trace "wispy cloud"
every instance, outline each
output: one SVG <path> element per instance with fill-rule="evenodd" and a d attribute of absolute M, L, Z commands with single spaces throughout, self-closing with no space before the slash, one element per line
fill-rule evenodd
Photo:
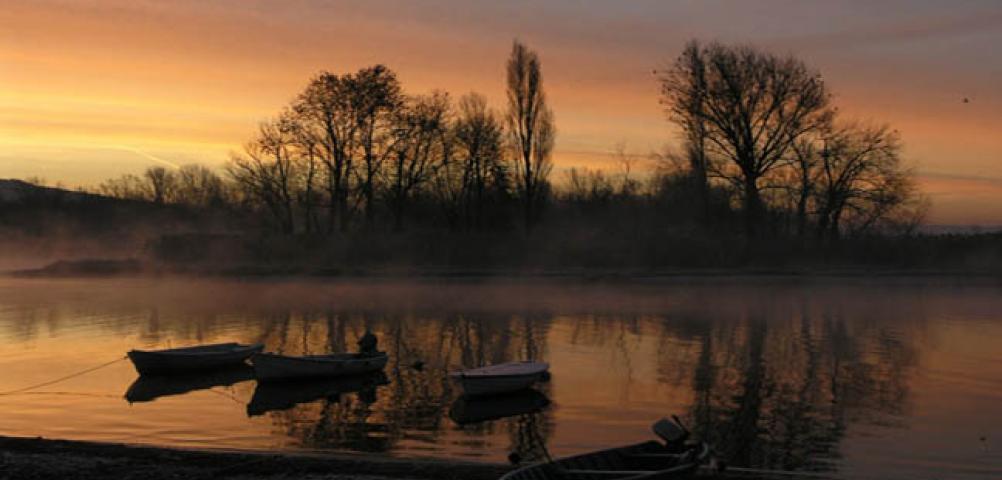
<path fill-rule="evenodd" d="M 179 165 L 173 162 L 164 159 L 134 147 L 126 146 L 117 146 L 118 149 L 134 153 L 142 157 L 170 167 L 174 169 L 180 169 Z"/>

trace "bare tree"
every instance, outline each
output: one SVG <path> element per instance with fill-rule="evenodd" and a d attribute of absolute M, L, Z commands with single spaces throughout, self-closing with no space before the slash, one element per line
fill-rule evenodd
<path fill-rule="evenodd" d="M 296 166 L 291 153 L 291 141 L 285 126 L 281 120 L 261 123 L 258 138 L 246 145 L 243 155 L 234 155 L 227 167 L 227 171 L 232 179 L 240 185 L 242 189 L 265 206 L 276 220 L 282 233 L 290 234 L 295 232 L 295 222 L 294 209 L 296 185 Z"/>
<path fill-rule="evenodd" d="M 357 144 L 357 133 L 358 125 L 351 107 L 351 80 L 329 72 L 323 72 L 313 78 L 294 104 L 293 109 L 305 121 L 313 123 L 320 136 L 320 158 L 326 173 L 326 188 L 328 196 L 328 232 L 335 232 L 339 221 L 342 232 L 348 228 L 348 216 L 349 180 L 353 171 L 352 157 Z"/>
<path fill-rule="evenodd" d="M 150 194 L 150 198 L 154 203 L 161 204 L 173 202 L 177 187 L 174 172 L 161 166 L 154 166 L 146 169 L 144 175 Z"/>
<path fill-rule="evenodd" d="M 298 188 L 295 192 L 296 201 L 301 207 L 303 229 L 308 233 L 320 231 L 320 221 L 318 217 L 317 210 L 321 203 L 321 196 L 318 191 L 321 174 L 323 153 L 322 143 L 323 135 L 314 123 L 309 122 L 305 117 L 295 110 L 288 110 L 283 117 L 282 127 L 288 137 L 290 144 L 289 151 L 297 177 L 294 181 Z"/>
<path fill-rule="evenodd" d="M 707 94 L 707 69 L 705 56 L 701 44 L 695 39 L 688 43 L 668 74 L 662 77 L 662 102 L 665 106 L 671 119 L 677 123 L 682 130 L 689 174 L 701 208 L 701 215 L 704 222 L 709 222 L 709 196 L 706 115 L 704 111 L 705 98 Z"/>
<path fill-rule="evenodd" d="M 794 205 L 795 229 L 797 236 L 803 238 L 807 235 L 808 225 L 808 217 L 817 186 L 821 157 L 827 155 L 827 142 L 824 135 L 814 138 L 805 138 L 799 139 L 791 146 L 790 175 L 786 182 L 787 188 L 793 199 Z"/>
<path fill-rule="evenodd" d="M 913 199 L 915 187 L 911 172 L 902 166 L 900 158 L 900 141 L 896 131 L 891 131 L 886 125 L 878 126 L 849 123 L 839 127 L 823 138 L 824 147 L 820 154 L 815 195 L 818 206 L 818 234 L 833 241 L 839 238 L 846 220 L 851 221 L 855 232 L 866 231 L 891 215 L 898 209 Z"/>
<path fill-rule="evenodd" d="M 362 160 L 358 173 L 359 177 L 359 189 L 366 229 L 372 226 L 375 211 L 376 181 L 384 160 L 394 151 L 393 144 L 396 138 L 390 131 L 394 115 L 401 107 L 403 100 L 399 83 L 394 73 L 383 65 L 377 65 L 373 67 L 362 69 L 349 79 L 350 104 L 357 127 L 358 139 Z"/>
<path fill-rule="evenodd" d="M 641 181 L 634 177 L 634 170 L 639 162 L 639 158 L 635 155 L 628 152 L 627 147 L 625 142 L 620 142 L 614 146 L 614 155 L 618 167 L 618 171 L 615 176 L 617 194 L 620 198 L 625 199 L 633 198 L 640 194 L 643 186 Z"/>
<path fill-rule="evenodd" d="M 713 168 L 713 161 L 704 162 L 712 173 L 733 183 L 743 192 L 746 233 L 755 236 L 764 210 L 759 181 L 781 163 L 794 143 L 803 135 L 819 128 L 830 121 L 829 95 L 819 74 L 794 57 L 780 57 L 748 47 L 732 47 L 719 44 L 711 44 L 705 47 L 691 46 L 670 70 L 661 75 L 662 101 L 669 110 L 672 120 L 685 130 L 701 124 L 705 140 L 706 154 L 719 156 L 727 161 L 723 168 Z M 704 68 L 702 76 L 693 74 L 694 63 Z"/>
<path fill-rule="evenodd" d="M 535 222 L 547 190 L 547 178 L 552 169 L 551 156 L 556 134 L 552 112 L 547 105 L 542 83 L 541 65 L 537 54 L 515 40 L 507 65 L 508 130 L 515 155 L 516 188 L 524 207 L 524 227 L 529 231 Z"/>
<path fill-rule="evenodd" d="M 216 207 L 222 205 L 225 201 L 225 186 L 221 178 L 212 170 L 202 165 L 196 164 L 187 164 L 181 166 L 176 173 L 177 182 L 176 203 L 197 207 Z"/>
<path fill-rule="evenodd" d="M 98 193 L 111 197 L 128 200 L 148 200 L 148 192 L 144 180 L 136 175 L 130 174 L 125 174 L 120 177 L 107 180 L 101 183 L 97 188 Z"/>
<path fill-rule="evenodd" d="M 395 143 L 394 154 L 386 171 L 388 181 L 387 194 L 394 221 L 394 229 L 398 231 L 403 229 L 403 220 L 406 207 L 413 196 L 432 176 L 438 162 L 448 155 L 450 146 L 446 136 L 448 127 L 450 104 L 448 95 L 442 92 L 436 92 L 431 95 L 415 97 L 399 112 L 395 132 L 397 139 Z"/>
<path fill-rule="evenodd" d="M 503 161 L 503 127 L 495 115 L 488 107 L 485 98 L 481 95 L 472 92 L 459 100 L 459 116 L 454 127 L 454 142 L 460 162 L 458 180 L 458 196 L 460 214 L 465 224 L 476 229 L 484 228 L 485 210 L 490 198 L 501 190 L 507 189 L 507 175 Z"/>
<path fill-rule="evenodd" d="M 618 189 L 614 179 L 600 170 L 572 167 L 566 173 L 566 185 L 562 196 L 564 200 L 583 209 L 592 208 L 607 205 L 615 199 Z"/>

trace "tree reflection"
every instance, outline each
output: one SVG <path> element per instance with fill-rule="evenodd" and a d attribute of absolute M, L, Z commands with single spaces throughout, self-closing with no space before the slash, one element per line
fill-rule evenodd
<path fill-rule="evenodd" d="M 672 366 L 693 373 L 689 382 L 693 394 L 688 414 L 694 433 L 715 445 L 725 460 L 735 465 L 774 469 L 827 471 L 836 469 L 840 444 L 850 423 L 890 424 L 907 410 L 909 397 L 908 381 L 916 360 L 916 351 L 890 328 L 867 320 L 865 316 L 851 318 L 836 309 L 813 312 L 805 303 L 797 312 L 768 308 L 749 308 L 741 321 L 722 322 L 706 317 L 702 329 L 693 330 L 691 321 L 674 322 L 666 318 L 661 335 L 672 338 L 697 336 L 695 351 L 684 349 L 673 351 L 660 360 L 667 370 Z"/>

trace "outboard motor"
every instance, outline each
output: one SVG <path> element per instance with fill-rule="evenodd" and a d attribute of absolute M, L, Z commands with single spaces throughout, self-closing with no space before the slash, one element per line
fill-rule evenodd
<path fill-rule="evenodd" d="M 684 427 L 679 419 L 673 415 L 671 419 L 667 418 L 663 418 L 652 425 L 653 432 L 659 437 L 664 440 L 666 448 L 669 452 L 676 453 L 681 453 L 685 451 L 689 448 L 686 443 L 691 433 Z"/>

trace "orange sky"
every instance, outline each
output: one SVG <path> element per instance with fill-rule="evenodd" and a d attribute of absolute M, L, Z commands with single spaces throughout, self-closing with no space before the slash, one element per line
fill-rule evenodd
<path fill-rule="evenodd" d="M 902 133 L 908 160 L 916 166 L 933 203 L 932 224 L 1002 224 L 1002 48 L 1002 9 L 997 0 L 950 2 L 911 0 L 876 2 L 784 2 L 665 1 L 595 2 L 578 0 L 487 2 L 430 0 L 418 2 L 220 1 L 5 1 L 0 13 L 0 178 L 37 176 L 69 185 L 87 185 L 156 163 L 200 162 L 218 167 L 252 135 L 256 124 L 279 110 L 317 70 L 350 71 L 378 62 L 396 69 L 408 92 L 421 93 L 438 87 L 458 96 L 474 89 L 487 95 L 496 106 L 503 100 L 503 65 L 513 37 L 521 38 L 541 53 L 546 85 L 559 128 L 555 159 L 559 167 L 607 164 L 615 144 L 624 143 L 629 151 L 644 155 L 676 139 L 657 102 L 657 86 L 650 71 L 671 61 L 688 38 L 751 43 L 780 52 L 792 52 L 823 71 L 845 115 L 890 123 Z"/>

